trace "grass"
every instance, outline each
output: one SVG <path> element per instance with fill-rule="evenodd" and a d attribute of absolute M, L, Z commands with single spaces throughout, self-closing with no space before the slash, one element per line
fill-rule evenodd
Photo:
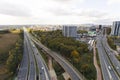
<path fill-rule="evenodd" d="M 7 74 L 7 71 L 5 63 L 9 55 L 10 54 L 8 54 L 11 48 L 14 47 L 15 44 L 18 39 L 20 38 L 18 34 L 8 33 L 1 33 L 0 36 L 0 80 L 4 80 L 5 78 L 9 76 L 9 74 Z"/>
<path fill-rule="evenodd" d="M 19 37 L 19 36 L 20 35 L 11 33 L 8 33 L 4 34 L 0 34 L 1 38 L 0 39 L 0 54 L 4 53 L 8 53 L 8 52 L 11 48 L 11 46 L 14 46 L 16 42 Z"/>
<path fill-rule="evenodd" d="M 101 67 L 99 57 L 97 47 L 96 49 L 96 53 L 97 63 L 99 67 Z"/>
<path fill-rule="evenodd" d="M 55 61 L 53 61 L 53 67 L 55 70 L 57 77 L 58 80 L 64 80 L 64 78 L 62 74 L 65 72 L 63 68 Z"/>
<path fill-rule="evenodd" d="M 120 55 L 119 55 L 117 56 L 116 56 L 119 61 L 120 61 Z"/>
<path fill-rule="evenodd" d="M 10 30 L 11 33 L 15 33 L 16 34 L 21 33 L 21 30 L 19 29 L 13 29 L 15 30 Z"/>

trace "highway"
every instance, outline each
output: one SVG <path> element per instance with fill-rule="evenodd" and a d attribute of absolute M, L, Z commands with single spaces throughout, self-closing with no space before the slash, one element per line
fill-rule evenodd
<path fill-rule="evenodd" d="M 51 80 L 51 79 L 48 68 L 44 60 L 40 54 L 38 50 L 35 45 L 30 38 L 30 37 L 25 27 L 24 29 L 24 36 L 25 36 L 24 40 L 25 40 L 27 45 L 26 45 L 28 50 L 29 58 L 29 72 L 27 77 L 29 78 L 25 79 L 21 79 L 24 80 Z M 37 70 L 39 71 L 36 71 Z"/>
<path fill-rule="evenodd" d="M 38 70 L 38 72 L 39 80 L 51 80 L 51 79 L 50 75 L 48 71 L 49 71 L 47 66 L 44 60 L 38 50 L 35 45 L 30 38 L 29 40 L 32 47 L 32 49 L 34 53 L 38 67 L 39 72 Z M 29 33 L 28 36 L 29 38 Z"/>
<path fill-rule="evenodd" d="M 29 64 L 28 57 L 29 56 L 28 53 L 27 47 L 26 42 L 27 44 L 26 40 L 24 40 L 24 49 L 23 56 L 19 69 L 17 76 L 17 80 L 27 80 L 28 70 L 28 62 Z M 25 35 L 24 38 L 25 39 Z"/>
<path fill-rule="evenodd" d="M 52 57 L 63 67 L 66 72 L 68 72 L 72 80 L 86 80 L 84 76 L 77 71 L 70 63 L 71 62 L 69 62 L 60 55 L 59 55 L 55 52 L 52 51 L 40 43 L 36 42 L 37 41 L 32 39 L 34 38 L 31 38 L 29 34 L 25 28 L 24 29 L 24 52 L 22 61 L 18 72 L 17 79 L 18 80 L 36 80 L 37 75 L 39 79 L 40 80 L 51 80 L 48 70 L 47 66 L 46 66 L 45 62 L 40 54 L 38 50 L 32 41 L 33 41 L 41 48 L 45 51 Z M 38 68 L 38 72 L 36 72 L 36 68 Z M 36 64 L 35 62 L 36 59 Z"/>
<path fill-rule="evenodd" d="M 103 41 L 102 41 L 103 35 L 98 35 L 97 40 L 97 45 L 99 56 L 101 66 L 103 77 L 104 80 L 120 80 L 118 76 L 111 63 L 107 55 L 106 56 L 106 51 L 103 46 L 102 42 L 105 42 Z"/>
<path fill-rule="evenodd" d="M 109 46 L 107 40 L 106 35 L 105 35 L 102 40 L 103 45 L 107 53 L 107 54 L 113 65 L 119 75 L 120 78 L 120 63 L 118 59 L 116 57 L 114 52 Z"/>
<path fill-rule="evenodd" d="M 36 67 L 35 60 L 32 49 L 27 36 L 27 35 L 26 31 L 24 36 L 26 36 L 26 39 L 25 40 L 27 41 L 27 45 L 29 56 L 29 69 L 28 80 L 36 80 Z"/>
<path fill-rule="evenodd" d="M 59 63 L 70 76 L 72 80 L 86 80 L 82 74 L 81 74 L 74 68 L 73 67 L 68 61 L 61 56 L 57 54 L 57 53 L 52 51 L 46 47 L 40 42 L 36 40 L 32 35 L 31 38 L 40 48 L 41 48 L 53 58 Z"/>

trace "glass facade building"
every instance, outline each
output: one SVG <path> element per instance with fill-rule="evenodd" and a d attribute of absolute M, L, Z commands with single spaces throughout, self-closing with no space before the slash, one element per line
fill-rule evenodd
<path fill-rule="evenodd" d="M 115 21 L 114 23 L 113 21 L 112 32 L 111 30 L 111 35 L 116 36 L 120 36 L 120 21 Z"/>
<path fill-rule="evenodd" d="M 76 38 L 77 36 L 77 27 L 75 26 L 63 26 L 63 28 L 62 32 L 65 37 L 71 37 Z"/>

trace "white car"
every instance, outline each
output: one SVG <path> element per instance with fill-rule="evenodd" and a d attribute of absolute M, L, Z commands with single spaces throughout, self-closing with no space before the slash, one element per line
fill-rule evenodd
<path fill-rule="evenodd" d="M 111 70 L 111 68 L 112 67 L 108 66 L 108 69 Z"/>
<path fill-rule="evenodd" d="M 117 65 L 116 69 L 118 70 L 119 68 Z"/>
<path fill-rule="evenodd" d="M 40 68 L 43 69 L 44 69 L 44 67 Z"/>
<path fill-rule="evenodd" d="M 32 46 L 35 47 L 35 45 Z"/>

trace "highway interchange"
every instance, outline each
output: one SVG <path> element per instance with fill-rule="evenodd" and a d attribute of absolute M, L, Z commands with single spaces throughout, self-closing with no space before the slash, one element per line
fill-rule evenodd
<path fill-rule="evenodd" d="M 23 58 L 21 62 L 17 76 L 17 80 L 51 80 L 51 79 L 48 68 L 45 62 L 35 45 L 35 44 L 37 45 L 55 60 L 56 60 L 70 76 L 72 80 L 86 80 L 84 76 L 75 69 L 67 60 L 60 55 L 55 52 L 51 51 L 50 49 L 45 46 L 33 36 L 28 33 L 25 27 L 24 29 L 24 49 Z M 114 52 L 109 46 L 107 42 L 107 40 L 106 35 L 101 34 L 99 35 L 98 35 L 96 40 L 97 42 L 96 46 L 98 51 L 99 58 L 101 66 L 102 73 L 103 77 L 104 80 L 120 80 L 120 62 L 119 62 L 114 54 Z"/>
<path fill-rule="evenodd" d="M 18 80 L 37 80 L 37 75 L 39 78 L 39 80 L 51 80 L 51 79 L 50 75 L 48 71 L 49 71 L 46 65 L 44 59 L 43 61 L 42 57 L 37 49 L 35 45 L 32 41 L 32 40 L 41 48 L 45 51 L 52 57 L 64 68 L 66 72 L 68 72 L 72 80 L 85 80 L 84 76 L 81 75 L 83 74 L 81 74 L 74 68 L 73 67 L 70 63 L 61 56 L 54 52 L 49 49 L 43 45 L 39 42 L 35 42 L 37 41 L 31 37 L 29 33 L 28 33 L 26 29 L 24 29 L 24 51 L 23 60 L 25 61 L 22 61 L 18 72 L 17 79 Z M 36 71 L 37 69 L 35 68 L 38 68 L 38 72 Z M 52 52 L 52 56 L 51 54 Z M 36 64 L 35 62 L 36 60 Z M 27 56 L 24 56 L 25 55 Z"/>
<path fill-rule="evenodd" d="M 72 80 L 86 80 L 84 76 L 81 74 L 74 68 L 73 67 L 70 63 L 61 56 L 57 54 L 57 53 L 52 51 L 46 47 L 40 42 L 37 40 L 32 36 L 31 35 L 32 40 L 41 48 L 53 58 L 59 63 L 70 76 Z"/>

